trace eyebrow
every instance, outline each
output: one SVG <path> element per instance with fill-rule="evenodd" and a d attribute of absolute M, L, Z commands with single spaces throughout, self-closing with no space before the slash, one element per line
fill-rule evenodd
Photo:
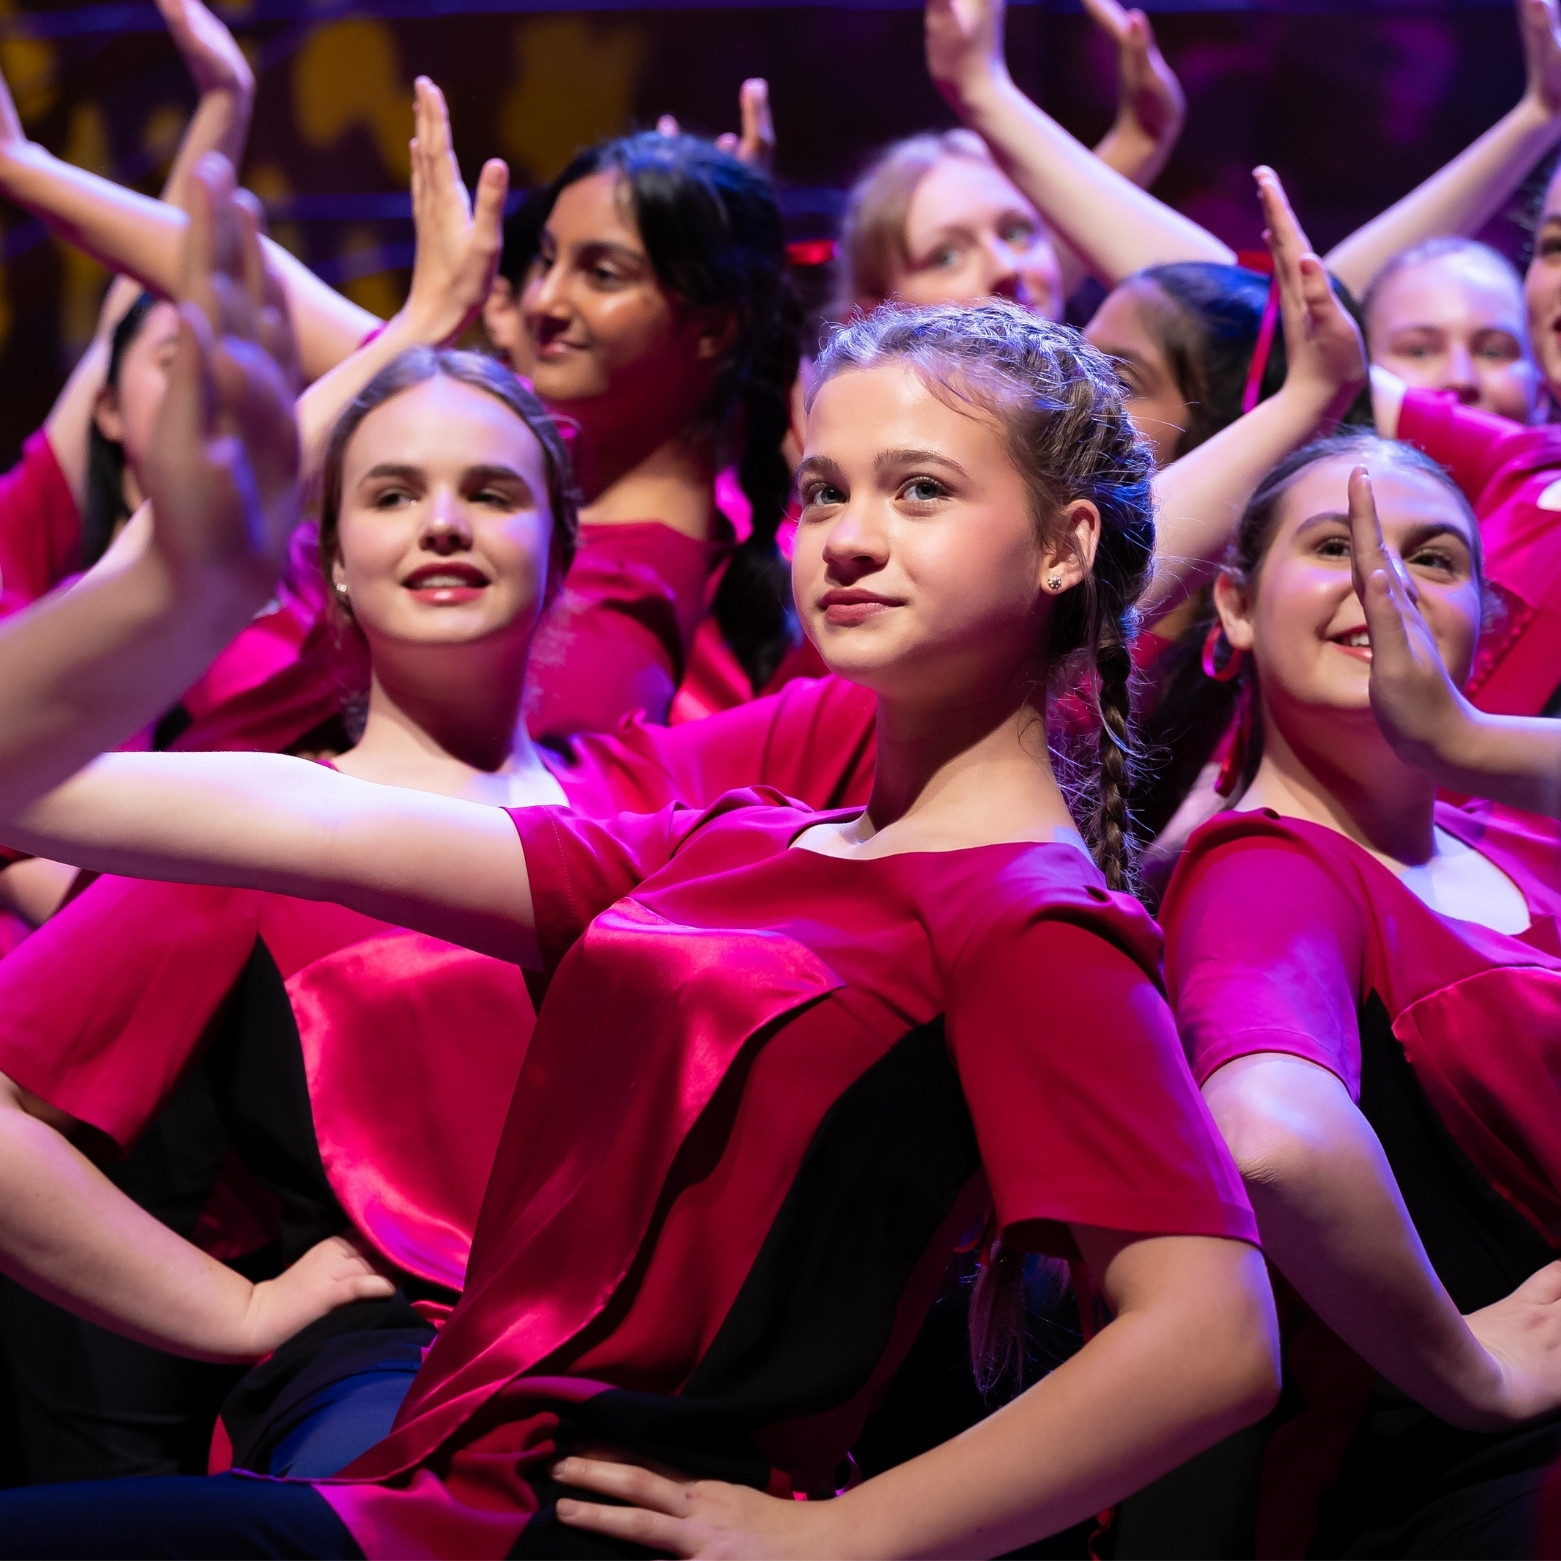
<path fill-rule="evenodd" d="M 969 473 L 960 463 L 935 451 L 915 448 L 895 448 L 879 452 L 874 461 L 875 470 L 881 474 L 890 469 L 921 465 L 934 465 L 942 467 L 962 477 L 968 477 Z"/>
<path fill-rule="evenodd" d="M 525 476 L 513 468 L 500 463 L 479 463 L 463 470 L 461 474 L 461 488 L 500 482 L 518 486 L 528 495 L 532 495 L 532 486 Z M 364 474 L 360 482 L 380 480 L 420 481 L 427 478 L 423 468 L 407 463 L 380 463 Z"/>
<path fill-rule="evenodd" d="M 1417 524 L 1408 530 L 1402 544 L 1402 550 L 1407 551 L 1436 536 L 1450 536 L 1463 543 L 1466 549 L 1472 550 L 1472 541 L 1468 534 L 1451 521 L 1429 521 Z M 1348 529 L 1349 516 L 1345 512 L 1325 511 L 1310 516 L 1296 528 L 1295 537 L 1300 538 L 1308 532 L 1324 525 L 1336 523 Z"/>

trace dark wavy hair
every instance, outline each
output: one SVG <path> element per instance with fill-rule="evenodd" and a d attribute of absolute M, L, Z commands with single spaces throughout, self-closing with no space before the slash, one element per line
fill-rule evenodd
<path fill-rule="evenodd" d="M 1210 262 L 1179 262 L 1146 268 L 1127 280 L 1140 302 L 1145 325 L 1156 337 L 1189 412 L 1189 421 L 1173 453 L 1179 458 L 1242 416 L 1242 402 L 1269 294 L 1269 277 L 1241 267 Z M 1258 400 L 1265 400 L 1281 388 L 1288 368 L 1282 329 L 1276 328 L 1258 388 Z M 1344 416 L 1343 422 L 1371 426 L 1370 394 L 1364 391 Z M 1336 295 L 1358 324 L 1362 321 L 1360 307 L 1344 284 L 1331 278 Z"/>
<path fill-rule="evenodd" d="M 104 555 L 118 528 L 129 518 L 130 508 L 124 497 L 125 452 L 121 444 L 103 434 L 94 416 L 89 425 L 86 480 L 82 519 L 81 568 L 90 568 Z M 103 388 L 118 390 L 125 356 L 159 300 L 153 293 L 143 291 L 121 318 L 112 333 Z"/>
<path fill-rule="evenodd" d="M 792 477 L 781 447 L 790 426 L 790 397 L 799 362 L 802 309 L 788 272 L 782 216 L 770 180 L 735 157 L 696 137 L 645 132 L 601 144 L 578 155 L 550 185 L 526 202 L 507 228 L 503 270 L 519 287 L 535 255 L 542 230 L 561 191 L 599 173 L 612 173 L 623 188 L 657 280 L 667 291 L 696 308 L 729 308 L 738 325 L 690 433 L 711 437 L 722 460 L 735 460 L 739 483 L 752 508 L 752 534 L 732 554 L 715 596 L 712 613 L 756 691 L 765 684 L 798 638 L 787 567 L 775 540 L 791 496 Z"/>

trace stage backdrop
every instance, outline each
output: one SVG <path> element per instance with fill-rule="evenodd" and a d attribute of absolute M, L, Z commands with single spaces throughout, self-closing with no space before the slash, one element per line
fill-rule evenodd
<path fill-rule="evenodd" d="M 509 0 L 248 0 L 215 7 L 238 33 L 257 70 L 259 95 L 244 179 L 267 203 L 274 235 L 357 301 L 382 314 L 394 310 L 405 288 L 411 233 L 405 190 L 411 77 L 426 71 L 448 92 L 458 153 L 470 173 L 490 154 L 507 158 L 518 189 L 553 175 L 579 146 L 675 112 L 687 127 L 710 132 L 735 127 L 737 84 L 752 73 L 770 78 L 779 142 L 777 177 L 797 236 L 818 236 L 835 220 L 840 193 L 871 149 L 904 134 L 952 122 L 924 75 L 919 7 L 897 4 L 748 6 L 720 2 L 662 10 L 609 0 L 568 10 L 532 9 Z M 1522 88 L 1521 64 L 1510 0 L 1431 4 L 1350 1 L 1258 6 L 1182 3 L 1147 7 L 1191 101 L 1186 131 L 1157 191 L 1240 248 L 1260 242 L 1249 169 L 1261 160 L 1279 168 L 1316 243 L 1326 247 L 1423 178 L 1510 106 Z M 151 4 L 0 0 L 0 62 L 29 134 L 66 159 L 155 192 L 194 97 Z M 0 204 L 0 459 L 8 462 L 43 417 L 93 324 L 105 276 L 91 263 L 56 246 L 23 213 Z M 1079 136 L 1098 137 L 1112 114 L 1111 54 L 1074 5 L 1016 5 L 1009 18 L 1009 53 L 1016 78 Z M 1491 235 L 1516 253 L 1520 227 L 1509 219 Z"/>

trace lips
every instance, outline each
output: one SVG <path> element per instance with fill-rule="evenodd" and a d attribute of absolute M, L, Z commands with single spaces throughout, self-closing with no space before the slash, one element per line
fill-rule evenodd
<path fill-rule="evenodd" d="M 1369 631 L 1364 625 L 1359 627 L 1330 636 L 1328 641 L 1350 655 L 1369 662 L 1372 655 Z"/>
<path fill-rule="evenodd" d="M 479 599 L 490 582 L 480 570 L 468 563 L 446 560 L 422 565 L 406 577 L 402 584 L 418 601 L 430 606 L 445 607 L 465 604 Z"/>
<path fill-rule="evenodd" d="M 903 605 L 900 601 L 860 588 L 828 590 L 820 599 L 819 603 L 828 624 L 842 627 L 859 625 L 891 609 Z"/>

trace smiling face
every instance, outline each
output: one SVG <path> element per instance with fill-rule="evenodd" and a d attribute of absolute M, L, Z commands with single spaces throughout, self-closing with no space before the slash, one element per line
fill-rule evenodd
<path fill-rule="evenodd" d="M 1156 464 L 1163 467 L 1175 459 L 1180 441 L 1192 417 L 1153 322 L 1151 302 L 1142 290 L 1155 288 L 1149 280 L 1131 280 L 1109 292 L 1082 334 L 1114 362 L 1125 390 L 1127 414 L 1154 452 Z"/>
<path fill-rule="evenodd" d="M 494 397 L 451 378 L 435 377 L 402 392 L 366 415 L 345 449 L 333 582 L 346 587 L 354 618 L 373 649 L 382 643 L 452 645 L 509 635 L 524 649 L 545 602 L 552 528 L 544 452 L 524 422 Z"/>
<path fill-rule="evenodd" d="M 1415 387 L 1455 392 L 1461 402 L 1525 423 L 1534 420 L 1540 393 L 1539 373 L 1529 349 L 1524 300 L 1515 277 L 1495 258 L 1470 250 L 1437 255 L 1394 271 L 1373 294 L 1367 322 L 1371 359 Z"/>
<path fill-rule="evenodd" d="M 1056 253 L 1047 230 L 1035 208 L 995 166 L 970 156 L 946 155 L 938 159 L 918 183 L 907 210 L 904 237 L 909 266 L 893 279 L 893 295 L 914 305 L 971 301 L 992 296 L 1007 297 L 1051 320 L 1062 318 L 1062 288 Z"/>
<path fill-rule="evenodd" d="M 623 422 L 644 419 L 681 424 L 693 415 L 709 391 L 715 365 L 726 345 L 723 323 L 683 305 L 658 280 L 636 224 L 623 186 L 614 173 L 602 172 L 579 180 L 561 190 L 543 229 L 537 257 L 529 270 L 519 306 L 525 333 L 525 360 L 538 395 L 549 405 L 592 420 L 609 413 Z"/>
<path fill-rule="evenodd" d="M 797 476 L 803 506 L 793 554 L 793 586 L 801 622 L 832 670 L 889 698 L 933 705 L 1003 697 L 1042 644 L 1049 602 L 1042 580 L 1056 572 L 1069 588 L 1081 578 L 1081 563 L 1070 547 L 1043 545 L 1031 516 L 1029 489 L 1010 457 L 997 418 L 970 406 L 951 406 L 933 394 L 909 365 L 893 363 L 840 372 L 819 387 L 808 416 L 805 454 Z M 1085 567 L 1092 556 L 1099 516 L 1088 503 L 1068 517 L 1078 528 Z"/>
<path fill-rule="evenodd" d="M 1279 500 L 1273 538 L 1249 590 L 1226 573 L 1216 583 L 1215 603 L 1232 647 L 1250 651 L 1257 671 L 1266 723 L 1277 724 L 1292 749 L 1327 755 L 1329 764 L 1365 777 L 1385 742 L 1369 709 L 1370 652 L 1364 613 L 1352 584 L 1347 509 L 1347 481 L 1360 456 L 1340 454 L 1305 468 Z M 1471 669 L 1481 621 L 1481 591 L 1475 575 L 1472 530 L 1465 510 L 1437 477 L 1375 456 L 1367 462 L 1386 545 L 1400 558 L 1452 678 L 1461 685 Z"/>

